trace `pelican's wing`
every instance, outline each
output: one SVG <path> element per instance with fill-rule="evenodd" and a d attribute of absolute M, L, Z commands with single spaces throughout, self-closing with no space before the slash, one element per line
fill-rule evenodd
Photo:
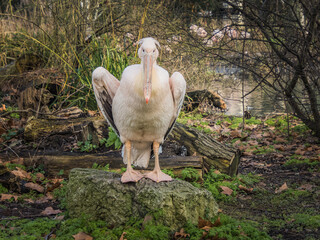
<path fill-rule="evenodd" d="M 108 123 L 113 129 L 118 136 L 119 136 L 119 132 L 114 122 L 112 112 L 112 105 L 113 99 L 117 91 L 120 84 L 119 80 L 115 78 L 112 74 L 102 67 L 98 67 L 93 71 L 92 76 L 92 82 L 95 95 L 98 105 L 103 115 L 106 119 Z"/>
<path fill-rule="evenodd" d="M 173 112 L 174 110 L 173 118 L 172 118 L 170 126 L 167 131 L 165 135 L 164 140 L 169 135 L 179 115 L 181 108 L 183 104 L 186 90 L 186 83 L 184 77 L 178 72 L 174 72 L 176 73 L 173 73 L 169 80 L 174 103 L 174 107 Z"/>

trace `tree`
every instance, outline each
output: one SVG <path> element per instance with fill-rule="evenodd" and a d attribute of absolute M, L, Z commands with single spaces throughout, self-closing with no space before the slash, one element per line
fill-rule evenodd
<path fill-rule="evenodd" d="M 240 12 L 243 17 L 244 24 L 235 24 L 239 27 L 250 29 L 252 33 L 250 39 L 236 39 L 236 41 L 246 41 L 259 47 L 260 51 L 254 50 L 244 52 L 245 65 L 241 66 L 252 73 L 260 84 L 265 84 L 271 87 L 282 95 L 290 106 L 294 114 L 299 118 L 314 132 L 316 136 L 320 137 L 320 89 L 319 85 L 320 71 L 320 1 L 316 0 L 292 0 L 278 1 L 264 0 L 265 1 L 256 0 L 230 1 L 225 2 L 236 11 Z M 227 42 L 227 46 L 231 46 L 231 42 Z M 238 54 L 243 54 L 239 50 Z"/>

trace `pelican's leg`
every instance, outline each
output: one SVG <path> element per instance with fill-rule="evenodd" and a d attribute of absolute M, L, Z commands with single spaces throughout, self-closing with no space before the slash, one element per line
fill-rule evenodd
<path fill-rule="evenodd" d="M 132 142 L 128 141 L 125 143 L 125 147 L 127 159 L 127 168 L 126 172 L 122 175 L 121 180 L 122 183 L 133 182 L 138 182 L 143 176 L 140 172 L 133 170 L 132 166 L 131 165 L 131 143 Z"/>
<path fill-rule="evenodd" d="M 155 155 L 155 166 L 153 171 L 145 175 L 145 177 L 150 179 L 156 182 L 168 181 L 172 181 L 172 178 L 168 175 L 162 172 L 160 168 L 159 161 L 159 143 L 157 142 L 153 142 L 153 151 Z"/>

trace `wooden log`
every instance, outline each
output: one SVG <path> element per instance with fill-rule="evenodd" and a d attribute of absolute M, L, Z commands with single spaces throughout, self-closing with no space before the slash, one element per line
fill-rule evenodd
<path fill-rule="evenodd" d="M 225 101 L 216 93 L 210 90 L 205 89 L 203 90 L 196 90 L 187 92 L 184 103 L 184 110 L 187 111 L 192 111 L 199 107 L 199 106 L 203 104 L 207 105 L 206 109 L 207 108 L 217 108 L 221 110 L 226 110 L 227 107 Z"/>
<path fill-rule="evenodd" d="M 41 163 L 44 167 L 46 172 L 49 176 L 57 176 L 62 169 L 63 171 L 62 176 L 67 177 L 71 169 L 76 168 L 91 168 L 95 162 L 101 166 L 108 164 L 110 169 L 119 170 L 126 167 L 123 161 L 119 151 L 110 152 L 101 154 L 94 154 L 72 153 L 64 153 L 57 155 L 57 152 L 50 155 L 46 154 L 47 155 L 36 156 L 32 159 L 28 158 L 24 158 L 24 164 L 27 166 L 40 165 Z M 202 178 L 203 161 L 201 156 L 174 156 L 176 157 L 160 158 L 160 165 L 162 169 L 172 169 L 174 173 L 178 175 L 183 169 L 187 167 L 191 167 L 197 169 Z M 141 170 L 152 170 L 154 167 L 154 161 L 152 158 L 147 169 L 135 168 Z"/>
<path fill-rule="evenodd" d="M 204 170 L 207 171 L 213 167 L 217 169 L 221 172 L 225 173 L 232 176 L 237 174 L 240 157 L 240 151 L 235 148 L 219 142 L 207 134 L 205 134 L 195 129 L 191 128 L 177 122 L 171 133 L 172 135 L 169 137 L 174 139 L 178 142 L 186 147 L 190 155 L 196 154 L 200 154 L 203 158 L 204 166 Z"/>

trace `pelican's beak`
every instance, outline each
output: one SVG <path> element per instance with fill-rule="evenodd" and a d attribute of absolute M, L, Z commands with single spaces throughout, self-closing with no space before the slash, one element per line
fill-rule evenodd
<path fill-rule="evenodd" d="M 152 77 L 153 63 L 153 59 L 152 55 L 147 54 L 144 58 L 144 64 L 143 68 L 144 72 L 144 95 L 147 105 L 151 96 L 152 86 Z"/>

